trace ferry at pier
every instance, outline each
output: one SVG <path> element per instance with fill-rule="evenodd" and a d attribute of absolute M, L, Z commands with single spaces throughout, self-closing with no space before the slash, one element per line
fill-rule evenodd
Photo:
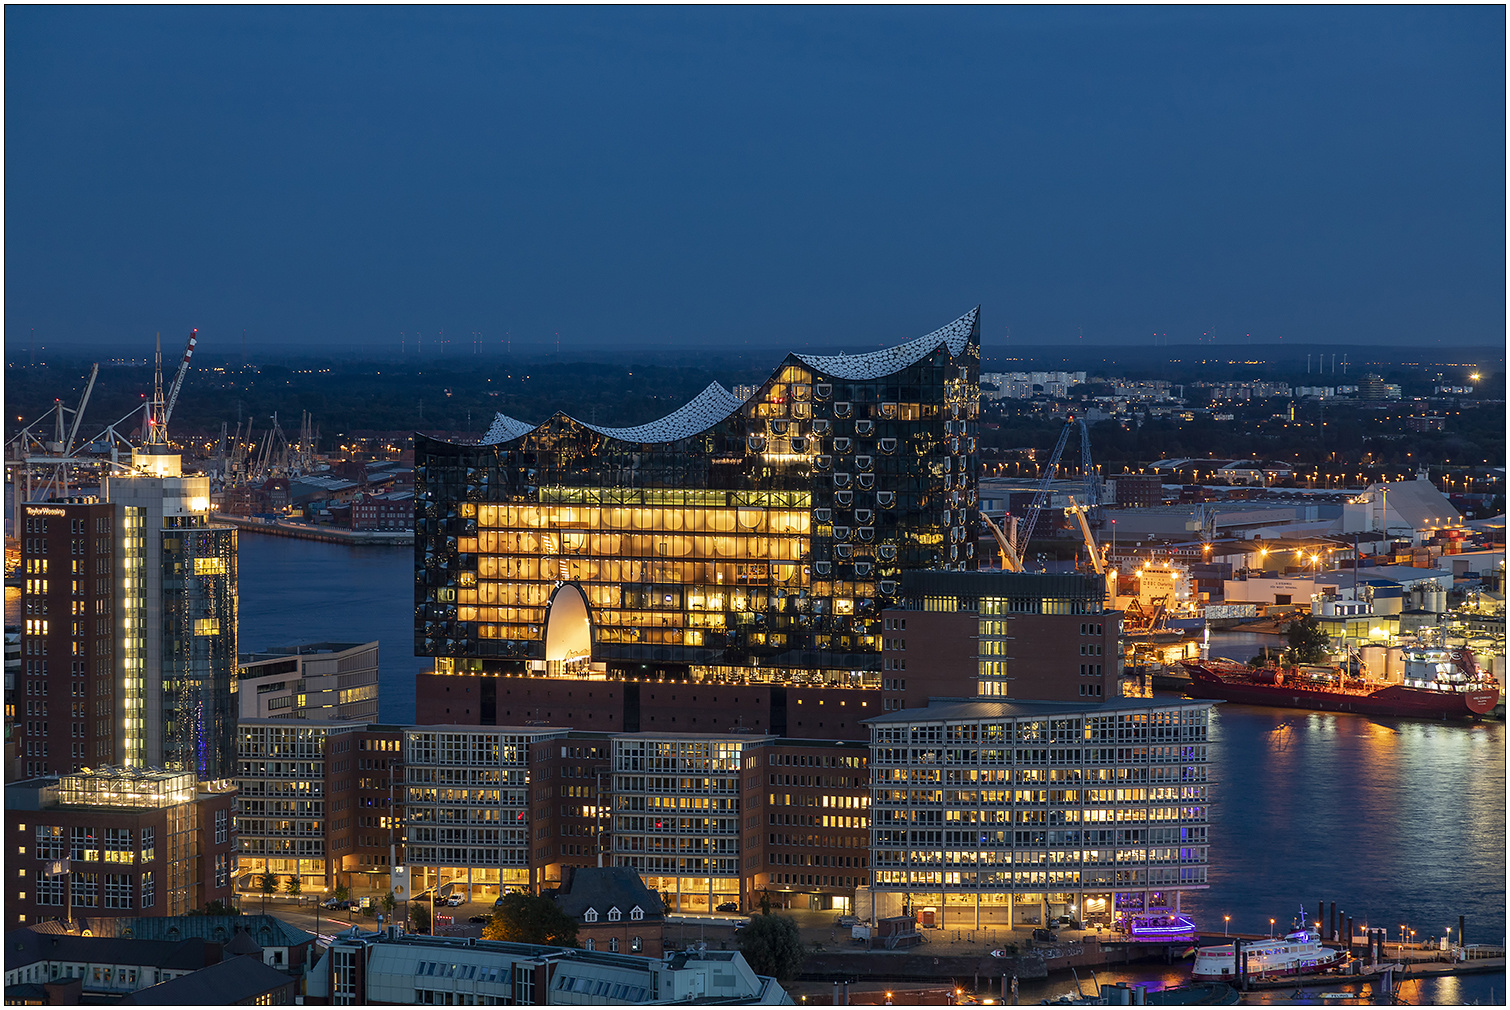
<path fill-rule="evenodd" d="M 1281 938 L 1244 943 L 1243 948 L 1249 977 L 1314 974 L 1344 963 L 1347 958 L 1345 951 L 1322 945 L 1319 933 L 1312 929 L 1300 929 Z M 1225 981 L 1237 979 L 1239 972 L 1234 943 L 1198 948 L 1191 979 L 1202 981 Z"/>

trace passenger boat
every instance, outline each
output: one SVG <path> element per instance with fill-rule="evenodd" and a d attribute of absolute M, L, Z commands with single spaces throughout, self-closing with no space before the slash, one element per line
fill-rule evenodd
<path fill-rule="evenodd" d="M 1148 941 L 1166 941 L 1193 940 L 1196 933 L 1196 927 L 1193 921 L 1187 916 L 1170 913 L 1131 917 L 1125 923 L 1130 939 Z"/>
<path fill-rule="evenodd" d="M 1228 660 L 1186 661 L 1182 664 L 1192 677 L 1187 693 L 1194 698 L 1214 698 L 1238 703 L 1369 715 L 1442 719 L 1476 719 L 1489 713 L 1499 701 L 1500 687 L 1493 677 L 1479 670 L 1471 658 L 1455 657 L 1445 649 L 1406 649 L 1402 680 L 1386 682 L 1371 679 L 1361 672 L 1332 666 L 1250 667 Z"/>
<path fill-rule="evenodd" d="M 1345 951 L 1321 945 L 1319 932 L 1302 928 L 1279 939 L 1246 942 L 1241 946 L 1249 977 L 1314 974 L 1344 963 L 1347 958 Z M 1197 951 L 1191 978 L 1198 981 L 1226 981 L 1238 979 L 1239 971 L 1234 943 L 1204 947 Z"/>

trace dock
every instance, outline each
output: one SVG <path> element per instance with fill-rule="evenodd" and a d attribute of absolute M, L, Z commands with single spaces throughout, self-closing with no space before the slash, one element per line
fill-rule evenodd
<path fill-rule="evenodd" d="M 216 513 L 213 518 L 213 523 L 231 525 L 243 531 L 268 535 L 352 545 L 412 546 L 414 541 L 413 531 L 356 531 L 332 527 L 282 521 L 269 522 L 255 517 L 247 517 Z"/>

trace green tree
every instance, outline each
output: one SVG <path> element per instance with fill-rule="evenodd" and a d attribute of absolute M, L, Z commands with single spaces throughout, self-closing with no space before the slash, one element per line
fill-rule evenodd
<path fill-rule="evenodd" d="M 428 901 L 411 901 L 409 905 L 408 913 L 412 932 L 424 934 L 429 934 L 433 932 L 430 906 Z"/>
<path fill-rule="evenodd" d="M 380 903 L 384 911 L 386 919 L 391 920 L 397 902 L 391 890 L 384 893 Z"/>
<path fill-rule="evenodd" d="M 751 919 L 749 924 L 737 934 L 738 945 L 747 962 L 759 974 L 772 976 L 785 983 L 795 976 L 805 956 L 797 925 L 791 917 L 763 914 Z"/>
<path fill-rule="evenodd" d="M 566 946 L 576 946 L 578 923 L 562 911 L 550 897 L 515 892 L 507 895 L 484 929 L 483 939 Z"/>
<path fill-rule="evenodd" d="M 292 896 L 297 896 L 301 894 L 302 890 L 302 885 L 301 880 L 297 874 L 288 876 L 284 889 L 286 893 Z"/>
<path fill-rule="evenodd" d="M 769 893 L 767 889 L 762 889 L 760 900 L 761 915 L 769 915 L 771 910 L 771 905 Z"/>
<path fill-rule="evenodd" d="M 266 907 L 267 896 L 277 891 L 278 883 L 278 877 L 269 870 L 263 872 L 258 879 L 259 888 L 263 895 L 263 906 L 262 910 L 265 915 Z"/>
<path fill-rule="evenodd" d="M 1286 633 L 1288 648 L 1285 655 L 1290 662 L 1300 664 L 1317 664 L 1325 661 L 1329 652 L 1330 638 L 1314 616 L 1308 615 L 1291 622 Z"/>

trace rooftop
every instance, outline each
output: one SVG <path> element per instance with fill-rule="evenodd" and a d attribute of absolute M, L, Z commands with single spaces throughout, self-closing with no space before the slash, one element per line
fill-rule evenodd
<path fill-rule="evenodd" d="M 978 719 L 1045 718 L 1057 716 L 1090 715 L 1111 715 L 1174 708 L 1204 708 L 1216 703 L 1211 701 L 1173 698 L 1140 699 L 1136 698 L 1112 698 L 1097 706 L 1068 702 L 1030 701 L 983 701 L 976 699 L 932 699 L 925 709 L 904 709 L 862 720 L 866 724 L 877 724 L 968 721 Z"/>

